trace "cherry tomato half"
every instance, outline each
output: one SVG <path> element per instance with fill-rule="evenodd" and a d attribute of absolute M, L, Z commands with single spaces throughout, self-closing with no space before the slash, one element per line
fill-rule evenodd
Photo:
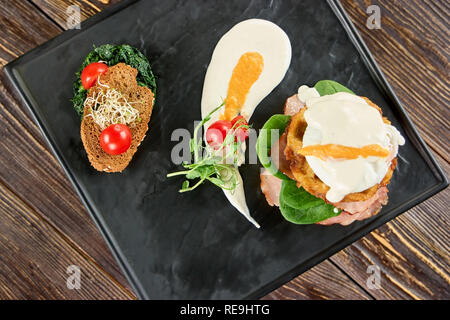
<path fill-rule="evenodd" d="M 86 90 L 93 86 L 96 82 L 99 75 L 104 74 L 108 70 L 108 66 L 106 64 L 98 62 L 94 62 L 86 66 L 83 70 L 81 74 L 81 81 L 83 86 Z"/>
<path fill-rule="evenodd" d="M 100 144 L 103 150 L 107 153 L 111 155 L 118 155 L 123 153 L 127 151 L 131 145 L 132 135 L 129 127 L 123 124 L 113 124 L 103 130 L 100 136 Z"/>
<path fill-rule="evenodd" d="M 232 125 L 230 121 L 220 120 L 218 120 L 209 126 L 206 132 L 206 139 L 208 144 L 214 148 L 219 148 L 222 144 L 229 130 L 231 129 Z"/>
<path fill-rule="evenodd" d="M 231 122 L 233 128 L 236 130 L 235 135 L 235 140 L 237 143 L 238 139 L 242 142 L 244 142 L 248 137 L 248 128 L 238 128 L 238 127 L 243 125 L 248 126 L 248 124 L 244 117 L 241 114 L 240 116 L 236 116 Z"/>

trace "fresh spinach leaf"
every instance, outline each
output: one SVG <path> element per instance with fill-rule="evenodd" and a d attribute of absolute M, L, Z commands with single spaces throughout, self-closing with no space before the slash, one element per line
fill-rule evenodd
<path fill-rule="evenodd" d="M 339 83 L 335 81 L 329 80 L 322 80 L 318 82 L 317 82 L 314 88 L 319 92 L 320 96 L 329 95 L 334 94 L 340 92 L 345 92 L 353 94 L 355 94 L 354 92 Z"/>
<path fill-rule="evenodd" d="M 306 191 L 302 188 L 298 188 L 296 182 L 292 180 L 288 180 L 282 183 L 281 193 L 283 194 L 284 202 L 289 206 L 295 209 L 302 210 L 306 210 L 312 207 L 318 206 L 324 204 L 323 200 L 312 195 Z"/>
<path fill-rule="evenodd" d="M 285 180 L 290 180 L 287 176 L 281 172 L 276 167 L 272 162 L 270 155 L 272 144 L 272 130 L 278 130 L 280 136 L 283 134 L 291 118 L 291 117 L 286 115 L 276 114 L 269 119 L 264 125 L 258 137 L 257 142 L 257 151 L 258 157 L 262 165 L 272 174 L 278 178 Z"/>
<path fill-rule="evenodd" d="M 83 115 L 84 107 L 84 102 L 87 96 L 87 90 L 82 86 L 81 79 L 81 72 L 88 64 L 101 61 L 106 63 L 108 66 L 112 66 L 122 62 L 138 70 L 137 81 L 138 85 L 141 86 L 148 87 L 156 98 L 156 80 L 148 60 L 138 49 L 128 45 L 115 45 L 108 44 L 96 47 L 86 57 L 81 67 L 76 74 L 76 79 L 74 83 L 73 90 L 74 95 L 72 100 L 75 109 L 81 117 Z"/>
<path fill-rule="evenodd" d="M 341 210 L 337 210 L 331 205 L 326 203 L 321 199 L 314 197 L 302 188 L 298 188 L 295 181 L 282 181 L 282 188 L 280 194 L 280 210 L 284 218 L 288 221 L 295 224 L 312 224 L 323 221 L 329 218 L 337 216 L 341 213 Z"/>

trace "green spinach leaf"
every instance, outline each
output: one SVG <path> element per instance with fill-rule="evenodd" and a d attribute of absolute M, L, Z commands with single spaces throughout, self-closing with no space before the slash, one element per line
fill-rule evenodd
<path fill-rule="evenodd" d="M 295 224 L 312 224 L 323 221 L 329 218 L 337 216 L 341 213 L 341 210 L 337 210 L 331 205 L 326 203 L 321 199 L 314 197 L 302 188 L 298 188 L 295 181 L 290 180 L 282 182 L 282 188 L 280 194 L 280 210 L 284 218 L 288 221 Z"/>
<path fill-rule="evenodd" d="M 285 180 L 290 180 L 287 176 L 281 172 L 276 167 L 272 162 L 270 155 L 272 144 L 272 130 L 278 130 L 280 136 L 283 134 L 291 118 L 290 116 L 278 114 L 271 117 L 264 125 L 258 137 L 257 142 L 257 151 L 258 157 L 262 165 L 272 174 L 278 178 Z"/>
<path fill-rule="evenodd" d="M 340 92 L 345 92 L 353 94 L 355 94 L 354 92 L 339 83 L 335 81 L 329 80 L 322 80 L 318 82 L 317 82 L 314 88 L 319 92 L 320 96 L 329 95 Z"/>
<path fill-rule="evenodd" d="M 302 210 L 306 210 L 310 208 L 324 204 L 323 200 L 312 195 L 306 191 L 302 188 L 298 188 L 296 182 L 292 180 L 289 180 L 282 184 L 282 188 L 280 194 L 283 193 L 284 202 L 289 206 L 295 209 Z"/>
<path fill-rule="evenodd" d="M 156 81 L 149 62 L 147 58 L 137 49 L 128 45 L 115 45 L 108 44 L 96 47 L 86 57 L 81 67 L 76 74 L 76 79 L 74 83 L 73 90 L 74 95 L 72 100 L 75 109 L 81 117 L 83 114 L 84 108 L 84 104 L 87 94 L 87 90 L 82 86 L 81 79 L 81 72 L 88 64 L 101 61 L 106 63 L 108 66 L 112 66 L 122 62 L 138 70 L 137 81 L 138 85 L 141 86 L 148 87 L 156 98 Z"/>

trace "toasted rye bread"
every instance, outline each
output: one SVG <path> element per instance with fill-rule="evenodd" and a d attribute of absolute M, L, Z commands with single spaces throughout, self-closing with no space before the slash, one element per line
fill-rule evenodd
<path fill-rule="evenodd" d="M 85 106 L 81 128 L 81 137 L 91 165 L 98 171 L 107 172 L 122 172 L 128 165 L 146 134 L 153 107 L 154 96 L 150 88 L 138 86 L 136 79 L 138 72 L 137 70 L 123 63 L 120 63 L 109 68 L 107 72 L 100 78 L 101 83 L 115 89 L 121 93 L 129 102 L 133 102 L 132 106 L 138 110 L 141 121 L 135 124 L 129 125 L 132 135 L 132 140 L 130 148 L 124 153 L 119 155 L 108 155 L 102 148 L 100 144 L 100 135 L 102 131 L 99 125 L 95 123 L 92 117 L 87 117 L 91 111 L 91 105 Z M 95 92 L 106 89 L 98 84 L 89 89 L 87 97 L 92 97 Z"/>

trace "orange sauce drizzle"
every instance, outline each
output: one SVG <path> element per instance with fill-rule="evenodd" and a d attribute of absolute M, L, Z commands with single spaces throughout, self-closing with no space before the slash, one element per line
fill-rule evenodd
<path fill-rule="evenodd" d="M 325 145 L 315 145 L 304 147 L 300 150 L 300 154 L 304 156 L 314 156 L 324 160 L 329 157 L 339 159 L 356 159 L 360 156 L 366 158 L 370 156 L 383 157 L 383 158 L 388 156 L 390 152 L 386 149 L 376 144 L 368 145 L 361 148 L 350 147 L 341 145 L 331 144 Z"/>
<path fill-rule="evenodd" d="M 261 54 L 257 52 L 247 52 L 241 56 L 233 71 L 229 84 L 226 101 L 225 102 L 225 109 L 224 113 L 221 117 L 222 120 L 231 120 L 238 115 L 244 104 L 251 87 L 257 81 L 263 70 L 264 66 L 264 60 Z"/>

